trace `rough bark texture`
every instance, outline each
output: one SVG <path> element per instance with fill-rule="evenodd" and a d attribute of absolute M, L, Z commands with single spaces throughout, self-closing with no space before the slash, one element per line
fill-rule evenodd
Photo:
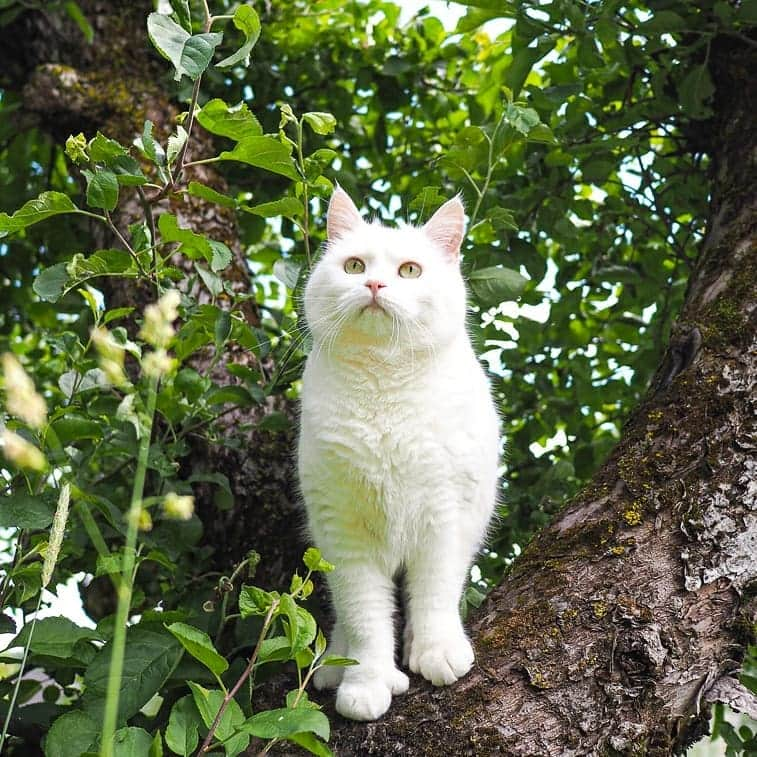
<path fill-rule="evenodd" d="M 757 563 L 757 314 L 757 87 L 748 72 L 755 53 L 729 42 L 713 45 L 713 75 L 718 86 L 717 121 L 712 125 L 713 187 L 710 226 L 672 341 L 647 398 L 628 421 L 621 442 L 589 485 L 527 549 L 475 617 L 471 630 L 477 651 L 477 664 L 465 679 L 449 689 L 437 690 L 417 679 L 380 722 L 365 725 L 337 721 L 333 743 L 339 755 L 519 755 L 670 754 L 706 731 L 707 702 L 721 698 L 747 706 L 749 699 L 733 680 L 746 643 L 755 636 Z"/>
<path fill-rule="evenodd" d="M 1 85 L 23 93 L 23 109 L 19 115 L 19 128 L 39 127 L 62 145 L 68 135 L 82 131 L 89 138 L 99 131 L 128 145 L 141 132 L 145 119 L 154 121 L 156 134 L 164 140 L 172 129 L 179 109 L 160 85 L 166 76 L 166 64 L 153 52 L 147 38 L 145 18 L 153 8 L 150 2 L 114 3 L 103 0 L 88 0 L 78 3 L 95 30 L 95 42 L 89 46 L 76 26 L 62 13 L 30 12 L 22 14 L 12 25 L 0 28 L 0 41 L 6 66 L 0 74 Z M 300 516 L 292 471 L 292 435 L 253 430 L 245 433 L 243 445 L 235 449 L 194 437 L 191 456 L 183 462 L 187 474 L 209 470 L 227 475 L 235 498 L 235 506 L 221 514 L 213 503 L 211 487 L 197 487 L 198 512 L 205 525 L 204 543 L 215 546 L 215 568 L 226 573 L 253 547 L 263 554 L 258 579 L 265 584 L 279 585 L 290 576 L 301 556 L 300 531 L 292 526 Z M 233 212 L 187 195 L 170 195 L 155 208 L 155 214 L 168 211 L 177 215 L 181 226 L 194 228 L 230 247 L 235 257 L 223 276 L 239 291 L 249 291 L 252 279 L 239 240 Z M 114 286 L 104 279 L 101 285 L 109 306 L 136 305 L 139 310 L 156 296 L 149 286 L 121 280 Z M 143 213 L 136 191 L 125 189 L 114 219 L 122 231 Z M 221 386 L 238 382 L 226 370 L 227 362 L 252 363 L 256 357 L 240 349 L 233 350 L 213 370 L 212 379 Z M 261 409 L 239 409 L 224 416 L 220 429 L 231 431 L 260 419 Z M 228 186 L 211 165 L 190 168 L 187 175 L 224 193 Z M 190 155 L 197 157 L 214 154 L 212 138 L 197 125 L 192 136 Z M 95 223 L 91 232 L 100 247 L 119 246 L 106 228 Z M 189 361 L 198 372 L 207 374 L 213 355 L 211 349 Z M 248 304 L 244 313 L 250 323 L 256 326 L 259 315 L 253 304 Z M 292 408 L 284 404 L 275 408 L 293 414 Z"/>

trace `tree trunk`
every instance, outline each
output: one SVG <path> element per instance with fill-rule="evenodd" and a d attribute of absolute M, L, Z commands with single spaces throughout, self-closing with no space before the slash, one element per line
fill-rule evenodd
<path fill-rule="evenodd" d="M 88 0 L 78 3 L 95 31 L 95 41 L 88 45 L 80 31 L 63 13 L 25 12 L 11 25 L 0 28 L 0 39 L 8 65 L 0 75 L 3 86 L 24 93 L 19 129 L 33 125 L 50 134 L 59 145 L 70 135 L 82 131 L 89 139 L 98 130 L 128 146 L 142 130 L 145 119 L 153 120 L 157 137 L 166 140 L 179 110 L 159 84 L 166 72 L 148 42 L 145 19 L 152 8 L 151 2 L 114 3 L 103 0 Z M 292 468 L 293 434 L 253 430 L 245 434 L 243 445 L 233 449 L 194 436 L 191 454 L 182 461 L 186 475 L 207 471 L 226 474 L 234 497 L 234 507 L 222 512 L 213 504 L 211 486 L 196 486 L 198 513 L 204 523 L 204 543 L 214 546 L 213 568 L 228 574 L 252 547 L 262 553 L 258 581 L 267 585 L 282 585 L 301 561 L 300 530 L 292 525 L 300 518 Z M 233 212 L 186 195 L 172 195 L 161 202 L 155 213 L 170 211 L 185 225 L 227 244 L 234 254 L 233 262 L 222 274 L 239 291 L 248 291 L 252 281 L 240 243 Z M 100 285 L 109 307 L 137 306 L 138 312 L 156 296 L 150 287 L 132 281 L 103 279 Z M 143 213 L 136 191 L 122 187 L 120 203 L 113 216 L 122 231 Z M 224 416 L 219 430 L 235 434 L 240 425 L 254 423 L 269 409 L 240 408 Z M 255 361 L 255 356 L 235 348 L 213 369 L 212 378 L 219 385 L 238 383 L 225 369 L 230 362 L 245 364 Z M 227 184 L 211 165 L 189 168 L 190 177 L 225 193 Z M 215 154 L 211 138 L 196 125 L 188 152 L 196 157 Z M 90 230 L 99 247 L 118 246 L 118 242 L 98 224 Z M 191 366 L 206 375 L 213 356 L 211 349 L 190 359 Z M 258 325 L 258 311 L 249 303 L 245 314 L 251 325 Z M 293 417 L 293 408 L 281 401 L 275 407 Z"/>
<path fill-rule="evenodd" d="M 752 49 L 717 40 L 712 49 L 712 73 L 717 85 L 717 122 L 712 124 L 713 186 L 709 227 L 673 338 L 646 399 L 627 422 L 623 439 L 590 483 L 552 524 L 534 539 L 475 616 L 471 629 L 478 657 L 473 671 L 454 687 L 436 690 L 418 678 L 382 721 L 365 725 L 339 721 L 332 741 L 338 755 L 506 755 L 670 754 L 706 732 L 709 700 L 750 702 L 750 695 L 734 679 L 746 644 L 755 640 L 757 559 L 757 406 L 757 282 L 757 85 L 748 72 L 755 61 Z"/>

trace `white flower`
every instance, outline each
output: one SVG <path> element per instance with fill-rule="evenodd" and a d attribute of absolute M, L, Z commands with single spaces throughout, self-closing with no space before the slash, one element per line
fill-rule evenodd
<path fill-rule="evenodd" d="M 177 361 L 169 356 L 165 349 L 160 348 L 153 352 L 147 354 L 142 361 L 142 367 L 145 374 L 154 378 L 159 378 L 164 374 L 172 372 L 174 370 Z"/>
<path fill-rule="evenodd" d="M 144 314 L 144 321 L 139 335 L 155 348 L 166 348 L 176 333 L 172 325 L 178 316 L 178 306 L 180 302 L 180 293 L 176 290 L 169 290 L 156 302 L 145 307 Z"/>
<path fill-rule="evenodd" d="M 92 340 L 100 356 L 100 366 L 110 383 L 116 386 L 121 386 L 127 382 L 127 378 L 124 372 L 124 360 L 125 350 L 113 338 L 110 332 L 105 327 L 98 327 L 91 332 Z"/>

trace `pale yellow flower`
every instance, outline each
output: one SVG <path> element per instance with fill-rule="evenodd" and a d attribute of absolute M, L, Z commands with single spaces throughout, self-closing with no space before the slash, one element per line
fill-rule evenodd
<path fill-rule="evenodd" d="M 140 510 L 138 525 L 139 530 L 144 532 L 151 531 L 153 527 L 153 524 L 151 516 L 148 510 L 144 509 Z"/>
<path fill-rule="evenodd" d="M 169 290 L 156 302 L 145 307 L 144 314 L 144 321 L 139 335 L 155 348 L 166 348 L 175 334 L 172 323 L 178 316 L 178 306 L 180 302 L 180 293 L 176 290 Z"/>
<path fill-rule="evenodd" d="M 99 365 L 112 385 L 120 386 L 128 382 L 124 371 L 124 360 L 125 350 L 113 338 L 110 332 L 105 327 L 99 327 L 91 332 L 92 340 L 100 356 Z"/>
<path fill-rule="evenodd" d="M 6 405 L 9 413 L 23 420 L 36 430 L 43 427 L 47 419 L 47 411 L 46 404 L 42 396 L 37 393 L 33 382 L 14 355 L 5 352 L 2 357 L 2 362 L 6 395 Z"/>
<path fill-rule="evenodd" d="M 182 520 L 190 520 L 194 511 L 194 497 L 191 495 L 179 495 L 173 491 L 165 495 L 163 502 L 163 509 L 166 516 L 173 519 Z"/>
<path fill-rule="evenodd" d="M 164 374 L 172 372 L 176 366 L 177 361 L 169 356 L 166 350 L 161 348 L 144 356 L 142 363 L 142 367 L 145 374 L 154 378 L 159 378 Z"/>
<path fill-rule="evenodd" d="M 41 471 L 47 467 L 47 462 L 42 452 L 35 446 L 19 435 L 6 428 L 2 430 L 3 453 L 6 458 L 21 468 L 32 470 Z"/>

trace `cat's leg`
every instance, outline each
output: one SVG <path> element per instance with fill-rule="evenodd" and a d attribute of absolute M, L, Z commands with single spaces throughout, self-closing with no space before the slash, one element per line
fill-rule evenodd
<path fill-rule="evenodd" d="M 313 677 L 313 681 L 315 688 L 319 690 L 326 689 L 336 689 L 343 679 L 344 666 L 324 666 L 316 671 Z M 334 624 L 324 656 L 333 655 L 341 657 L 347 657 L 347 644 L 345 635 L 341 625 L 338 620 Z"/>
<path fill-rule="evenodd" d="M 420 674 L 436 686 L 449 685 L 467 673 L 474 662 L 474 653 L 463 627 L 459 611 L 459 603 L 475 548 L 473 544 L 463 546 L 452 528 L 447 534 L 428 535 L 424 546 L 407 563 L 407 628 L 405 634 L 406 649 L 404 654 L 412 671 Z"/>
<path fill-rule="evenodd" d="M 336 560 L 337 569 L 328 576 L 338 620 L 346 642 L 346 656 L 357 660 L 359 664 L 345 668 L 337 691 L 336 708 L 341 715 L 356 720 L 373 720 L 383 715 L 390 706 L 392 695 L 404 693 L 410 685 L 407 676 L 396 668 L 394 660 L 394 584 L 391 578 L 377 567 L 363 563 L 358 565 Z"/>

